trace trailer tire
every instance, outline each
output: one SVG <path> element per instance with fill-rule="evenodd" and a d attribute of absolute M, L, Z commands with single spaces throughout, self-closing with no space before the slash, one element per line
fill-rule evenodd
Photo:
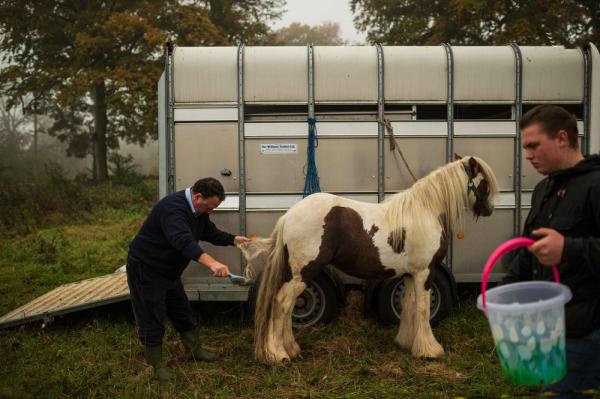
<path fill-rule="evenodd" d="M 340 310 L 340 300 L 337 288 L 328 276 L 322 272 L 317 275 L 308 285 L 306 289 L 300 294 L 296 300 L 292 315 L 292 323 L 294 328 L 303 328 L 318 324 L 328 324 L 337 316 Z"/>
<path fill-rule="evenodd" d="M 378 319 L 386 324 L 399 324 L 400 320 L 400 314 L 402 310 L 401 300 L 403 287 L 403 277 L 399 277 L 386 281 L 382 282 L 375 291 L 375 300 Z M 453 293 L 450 282 L 444 273 L 440 271 L 435 272 L 433 278 L 431 292 L 430 321 L 431 326 L 435 326 L 448 316 L 453 305 Z"/>
<path fill-rule="evenodd" d="M 292 314 L 292 323 L 294 328 L 302 328 L 318 324 L 328 324 L 339 314 L 341 303 L 340 295 L 336 286 L 327 274 L 322 272 L 313 279 L 297 299 Z M 248 296 L 248 306 L 250 319 L 254 320 L 254 312 L 258 290 L 261 279 L 260 273 L 256 279 L 256 283 L 250 288 Z"/>

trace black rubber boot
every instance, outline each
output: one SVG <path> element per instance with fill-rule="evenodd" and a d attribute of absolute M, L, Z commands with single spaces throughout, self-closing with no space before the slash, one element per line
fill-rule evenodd
<path fill-rule="evenodd" d="M 201 346 L 198 340 L 196 330 L 190 330 L 180 334 L 182 342 L 186 351 L 186 357 L 188 360 L 201 361 L 213 361 L 217 359 L 218 355 L 214 353 L 204 350 Z"/>
<path fill-rule="evenodd" d="M 145 346 L 145 356 L 147 361 L 153 368 L 153 378 L 160 381 L 171 381 L 175 379 L 175 374 L 173 373 L 164 365 L 162 357 L 162 346 Z"/>

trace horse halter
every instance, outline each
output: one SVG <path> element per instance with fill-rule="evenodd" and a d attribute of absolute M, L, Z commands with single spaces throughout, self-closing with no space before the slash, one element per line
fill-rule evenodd
<path fill-rule="evenodd" d="M 476 199 L 476 203 L 483 203 L 488 200 L 489 194 L 489 190 L 485 189 L 485 192 L 481 192 L 478 187 L 476 187 L 473 180 L 475 176 L 471 166 L 469 163 L 463 163 L 464 168 L 466 173 L 468 177 L 467 190 L 467 195 L 472 191 Z M 481 187 L 481 184 L 486 181 L 484 180 L 480 184 Z M 483 187 L 487 188 L 487 184 Z"/>

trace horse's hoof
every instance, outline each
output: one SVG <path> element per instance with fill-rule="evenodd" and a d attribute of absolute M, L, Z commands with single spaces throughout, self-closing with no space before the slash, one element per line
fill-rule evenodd
<path fill-rule="evenodd" d="M 270 359 L 269 359 L 267 363 L 270 365 L 276 366 L 278 365 L 282 365 L 291 361 L 289 356 L 275 356 Z"/>
<path fill-rule="evenodd" d="M 432 345 L 427 348 L 413 348 L 411 352 L 414 357 L 425 358 L 438 358 L 444 356 L 444 350 L 441 345 L 437 344 L 438 345 Z"/>
<path fill-rule="evenodd" d="M 287 362 L 290 362 L 290 356 L 285 351 L 284 353 L 278 352 L 279 353 L 274 353 L 269 355 L 268 359 L 268 363 L 272 365 L 278 365 L 283 364 Z"/>
<path fill-rule="evenodd" d="M 277 365 L 290 360 L 289 356 L 287 356 L 287 352 L 285 355 L 268 352 L 261 356 L 255 356 L 256 360 L 260 363 L 267 365 Z"/>
<path fill-rule="evenodd" d="M 413 346 L 414 339 L 412 340 L 407 339 L 409 338 L 400 337 L 396 337 L 395 342 L 400 348 L 410 353 Z"/>
<path fill-rule="evenodd" d="M 296 343 L 293 345 L 291 345 L 291 348 L 287 348 L 286 346 L 286 350 L 291 360 L 297 357 L 298 357 L 301 351 L 301 350 L 298 344 Z"/>

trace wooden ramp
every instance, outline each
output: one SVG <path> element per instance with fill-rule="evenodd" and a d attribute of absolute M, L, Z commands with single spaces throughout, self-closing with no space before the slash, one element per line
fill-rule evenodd
<path fill-rule="evenodd" d="M 129 299 L 129 289 L 127 283 L 127 277 L 125 271 L 117 271 L 111 274 L 67 284 L 61 286 L 8 313 L 0 318 L 0 329 L 38 320 L 49 322 L 56 316 Z"/>

